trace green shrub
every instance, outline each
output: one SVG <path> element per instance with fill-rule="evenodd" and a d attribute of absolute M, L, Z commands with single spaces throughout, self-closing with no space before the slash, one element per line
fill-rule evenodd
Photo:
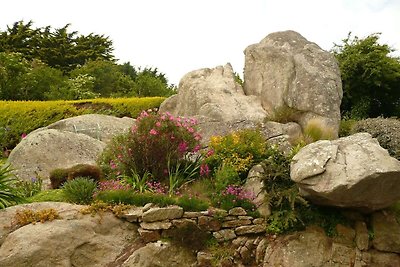
<path fill-rule="evenodd" d="M 168 113 L 164 114 L 149 114 L 143 111 L 138 118 L 135 126 L 124 136 L 117 137 L 105 150 L 99 159 L 99 164 L 109 179 L 113 179 L 121 175 L 130 176 L 135 172 L 141 176 L 146 172 L 152 173 L 154 180 L 164 180 L 168 178 L 168 171 L 175 167 L 181 161 L 185 160 L 188 153 L 196 153 L 200 148 L 199 141 L 201 137 L 196 131 L 195 126 L 197 122 L 193 119 L 187 119 L 180 117 L 175 117 Z"/>
<path fill-rule="evenodd" d="M 224 190 L 229 185 L 238 185 L 242 182 L 239 176 L 239 175 L 233 166 L 229 165 L 223 165 L 216 171 L 214 181 L 215 190 L 216 192 L 220 192 Z"/>
<path fill-rule="evenodd" d="M 209 148 L 205 160 L 214 173 L 216 172 L 221 165 L 232 166 L 236 171 L 241 179 L 245 181 L 247 174 L 251 167 L 262 161 L 268 154 L 268 147 L 265 139 L 259 131 L 246 129 L 229 134 L 225 136 L 213 136 L 210 141 Z"/>
<path fill-rule="evenodd" d="M 65 182 L 70 181 L 78 177 L 87 177 L 97 182 L 99 182 L 102 178 L 102 173 L 100 168 L 94 165 L 86 164 L 78 164 L 69 168 L 63 169 L 56 169 L 51 171 L 49 176 L 51 183 L 52 188 L 55 189 L 60 188 Z"/>
<path fill-rule="evenodd" d="M 204 211 L 208 209 L 209 205 L 208 203 L 195 197 L 187 196 L 189 195 L 185 195 L 177 199 L 176 204 L 183 208 L 186 211 Z"/>
<path fill-rule="evenodd" d="M 97 187 L 97 183 L 93 180 L 88 178 L 89 177 L 77 177 L 73 180 L 67 181 L 63 186 L 64 193 L 66 198 L 69 202 L 80 204 L 89 204 L 93 199 L 93 195 L 95 192 Z"/>
<path fill-rule="evenodd" d="M 36 129 L 46 126 L 59 120 L 80 115 L 92 113 L 96 113 L 109 115 L 113 115 L 119 117 L 127 116 L 135 118 L 139 115 L 141 111 L 159 107 L 159 106 L 165 98 L 161 97 L 150 97 L 148 98 L 129 98 L 107 99 L 82 100 L 74 101 L 0 101 L 0 151 L 9 150 L 13 149 L 21 140 L 21 135 L 27 134 Z"/>
<path fill-rule="evenodd" d="M 16 180 L 15 176 L 13 175 L 9 166 L 0 166 L 0 209 L 1 209 L 5 208 L 9 206 L 15 205 L 22 202 L 24 200 L 19 195 L 17 190 L 14 187 Z"/>
<path fill-rule="evenodd" d="M 42 188 L 42 179 L 40 178 L 31 178 L 33 179 L 27 181 L 21 180 L 17 181 L 14 186 L 19 195 L 23 198 L 28 198 L 33 196 L 41 192 Z"/>
<path fill-rule="evenodd" d="M 271 115 L 267 117 L 267 120 L 281 123 L 285 123 L 292 122 L 296 121 L 296 118 L 300 113 L 301 112 L 293 108 L 286 106 L 281 106 L 277 108 L 276 108 Z"/>
<path fill-rule="evenodd" d="M 339 137 L 344 137 L 348 136 L 352 134 L 352 131 L 354 126 L 357 122 L 356 120 L 352 119 L 342 119 L 340 123 L 339 133 Z"/>
<path fill-rule="evenodd" d="M 370 119 L 361 120 L 355 123 L 352 129 L 351 133 L 365 132 L 370 133 L 373 137 L 377 139 L 380 145 L 384 148 L 388 150 L 389 154 L 399 160 L 400 160 L 400 119 L 390 118 L 368 118 Z"/>
<path fill-rule="evenodd" d="M 240 207 L 244 208 L 247 212 L 253 212 L 257 209 L 253 201 L 255 197 L 253 192 L 247 191 L 240 186 L 232 185 L 228 185 L 225 189 L 220 192 L 214 193 L 211 197 L 211 201 L 213 206 L 227 210 L 229 210 L 235 207 Z"/>

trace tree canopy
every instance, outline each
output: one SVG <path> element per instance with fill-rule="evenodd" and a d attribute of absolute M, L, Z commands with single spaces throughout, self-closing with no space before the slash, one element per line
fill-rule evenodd
<path fill-rule="evenodd" d="M 175 87 L 169 84 L 165 75 L 159 72 L 157 68 L 136 68 L 128 62 L 121 65 L 117 64 L 113 53 L 112 41 L 107 37 L 92 33 L 85 36 L 69 30 L 69 24 L 56 30 L 49 26 L 34 29 L 32 21 L 27 22 L 18 21 L 4 31 L 0 31 L 0 100 L 38 100 L 71 99 L 118 96 L 167 96 L 173 93 Z"/>
<path fill-rule="evenodd" d="M 340 67 L 343 85 L 343 98 L 341 107 L 342 115 L 358 119 L 359 118 L 375 117 L 382 116 L 386 117 L 395 116 L 400 116 L 400 62 L 399 58 L 391 56 L 391 52 L 395 52 L 386 44 L 379 44 L 380 33 L 372 34 L 362 39 L 353 36 L 349 33 L 348 37 L 342 41 L 342 44 L 334 44 L 333 52 L 337 59 Z"/>

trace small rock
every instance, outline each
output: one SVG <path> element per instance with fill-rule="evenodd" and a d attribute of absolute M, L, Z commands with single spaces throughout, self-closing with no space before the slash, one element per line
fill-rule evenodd
<path fill-rule="evenodd" d="M 251 224 L 251 220 L 247 219 L 235 219 L 237 220 L 232 220 L 223 222 L 222 225 L 223 228 L 232 228 L 246 225 L 250 225 Z"/>
<path fill-rule="evenodd" d="M 167 229 L 171 228 L 172 224 L 171 222 L 167 221 L 159 221 L 155 222 L 144 222 L 140 223 L 140 225 L 143 229 L 148 230 L 160 230 Z"/>
<path fill-rule="evenodd" d="M 201 251 L 197 253 L 197 267 L 208 267 L 212 266 L 212 262 L 213 256 L 209 253 L 203 252 Z"/>
<path fill-rule="evenodd" d="M 145 243 L 154 242 L 160 239 L 160 232 L 157 230 L 147 230 L 140 228 L 139 227 L 138 232 L 139 234 L 142 239 Z"/>
<path fill-rule="evenodd" d="M 266 229 L 265 225 L 249 225 L 247 226 L 242 226 L 238 227 L 235 229 L 235 233 L 238 235 L 255 234 L 262 233 L 266 231 Z"/>
<path fill-rule="evenodd" d="M 221 222 L 218 220 L 214 218 L 206 216 L 202 216 L 198 218 L 198 225 L 201 229 L 209 231 L 219 231 L 221 228 Z"/>
<path fill-rule="evenodd" d="M 181 217 L 186 218 L 196 218 L 204 215 L 203 214 L 202 212 L 184 212 L 183 216 Z"/>
<path fill-rule="evenodd" d="M 219 242 L 228 241 L 233 239 L 236 238 L 236 234 L 235 234 L 234 230 L 230 229 L 224 229 L 213 233 L 213 235 L 217 240 Z"/>
<path fill-rule="evenodd" d="M 372 216 L 372 226 L 374 233 L 374 238 L 372 242 L 373 246 L 378 250 L 388 252 L 400 253 L 400 226 L 396 219 L 396 218 L 393 214 L 384 212 L 375 212 Z"/>
<path fill-rule="evenodd" d="M 257 225 L 264 224 L 265 223 L 265 219 L 261 218 L 257 218 L 253 220 L 253 224 Z"/>
<path fill-rule="evenodd" d="M 362 251 L 368 250 L 369 246 L 369 235 L 367 227 L 365 222 L 361 221 L 357 221 L 355 224 L 355 228 L 356 234 L 355 240 L 357 248 Z"/>
<path fill-rule="evenodd" d="M 138 207 L 134 207 L 134 208 L 129 209 L 126 214 L 122 214 L 121 217 L 122 218 L 126 219 L 129 222 L 139 222 L 141 220 L 143 213 L 143 208 Z"/>
<path fill-rule="evenodd" d="M 160 207 L 151 208 L 145 212 L 143 214 L 142 218 L 143 222 L 152 222 L 165 220 L 172 219 L 177 219 L 182 217 L 183 215 L 183 208 L 178 206 L 171 206 L 167 207 L 159 208 Z"/>
<path fill-rule="evenodd" d="M 236 207 L 231 209 L 230 209 L 228 213 L 230 214 L 228 215 L 233 215 L 237 216 L 241 215 L 243 216 L 247 215 L 247 213 L 244 208 L 240 207 Z"/>

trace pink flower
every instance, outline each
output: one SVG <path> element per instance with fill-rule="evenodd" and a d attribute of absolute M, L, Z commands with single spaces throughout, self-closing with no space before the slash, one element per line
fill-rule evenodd
<path fill-rule="evenodd" d="M 181 142 L 180 144 L 179 142 L 178 149 L 180 153 L 184 153 L 187 152 L 188 148 L 188 144 L 185 142 Z"/>
<path fill-rule="evenodd" d="M 157 135 L 158 133 L 155 129 L 151 129 L 149 132 L 150 135 Z"/>
<path fill-rule="evenodd" d="M 188 127 L 187 129 L 190 133 L 194 133 L 194 129 L 192 127 Z"/>
<path fill-rule="evenodd" d="M 113 169 L 117 168 L 117 166 L 114 161 L 113 162 L 111 159 L 110 164 L 111 169 Z"/>
<path fill-rule="evenodd" d="M 27 134 L 25 133 L 24 132 L 21 136 L 22 139 L 26 138 Z"/>
<path fill-rule="evenodd" d="M 196 145 L 193 149 L 194 154 L 195 153 L 198 152 L 201 148 L 201 146 L 200 145 Z"/>
<path fill-rule="evenodd" d="M 149 115 L 146 111 L 142 111 L 140 115 L 141 118 L 146 117 L 150 116 Z"/>
<path fill-rule="evenodd" d="M 200 175 L 203 176 L 208 176 L 210 172 L 209 166 L 206 164 L 202 164 L 200 167 Z"/>
<path fill-rule="evenodd" d="M 161 122 L 157 121 L 159 122 L 156 122 L 155 126 L 157 127 L 161 127 Z"/>
<path fill-rule="evenodd" d="M 206 157 L 209 157 L 213 155 L 214 154 L 214 150 L 210 149 L 210 151 L 209 149 L 206 155 Z"/>

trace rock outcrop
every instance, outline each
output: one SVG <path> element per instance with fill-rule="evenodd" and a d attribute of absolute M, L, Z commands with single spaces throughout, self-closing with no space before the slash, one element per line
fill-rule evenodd
<path fill-rule="evenodd" d="M 134 125 L 136 120 L 131 118 L 126 117 L 120 118 L 113 116 L 98 114 L 86 114 L 61 120 L 39 129 L 37 130 L 49 129 L 53 129 L 61 131 L 68 131 L 68 132 L 85 134 L 91 137 L 104 142 L 108 142 L 116 135 L 124 133 L 130 129 Z"/>
<path fill-rule="evenodd" d="M 80 134 L 52 129 L 44 129 L 46 130 L 35 131 L 29 134 L 13 149 L 9 156 L 8 161 L 11 165 L 19 179 L 25 180 L 29 180 L 35 177 L 39 177 L 43 179 L 43 185 L 46 186 L 50 185 L 49 174 L 51 170 L 58 168 L 67 168 L 77 164 L 90 164 L 94 165 L 98 156 L 102 152 L 106 145 L 105 143 L 84 134 Z"/>
<path fill-rule="evenodd" d="M 164 101 L 160 107 L 160 112 L 168 111 L 174 115 L 197 117 L 204 117 L 208 120 L 221 122 L 226 121 L 248 120 L 255 121 L 261 121 L 265 118 L 266 114 L 258 98 L 254 96 L 245 96 L 243 89 L 235 80 L 234 73 L 230 64 L 224 66 L 219 66 L 212 69 L 207 68 L 193 71 L 185 75 L 180 81 L 178 94 Z"/>
<path fill-rule="evenodd" d="M 0 245 L 0 266 L 11 266 L 15 267 L 36 266 L 82 266 L 95 266 L 102 267 L 115 262 L 118 258 L 123 256 L 126 251 L 132 248 L 133 241 L 138 237 L 137 230 L 134 225 L 118 219 L 111 213 L 105 213 L 100 216 L 83 215 L 78 211 L 83 207 L 65 203 L 35 203 L 21 206 L 16 206 L 9 208 L 4 211 L 0 209 L 0 219 L 5 222 L 1 224 L 0 240 L 4 240 Z M 3 227 L 10 227 L 17 210 L 30 209 L 35 211 L 52 208 L 58 211 L 61 218 L 54 221 L 34 224 L 29 224 L 16 229 L 12 229 L 4 232 Z"/>
<path fill-rule="evenodd" d="M 296 115 L 292 118 L 301 125 L 303 129 L 307 126 L 307 122 L 312 119 L 318 119 L 324 128 L 331 128 L 334 133 L 338 133 L 340 118 L 340 105 L 342 97 L 342 88 L 340 72 L 337 61 L 331 53 L 323 50 L 317 45 L 307 40 L 297 32 L 291 31 L 270 33 L 259 43 L 248 46 L 245 50 L 244 87 L 245 94 L 257 96 L 261 99 L 262 106 L 270 116 L 285 109 L 291 109 Z"/>
<path fill-rule="evenodd" d="M 388 207 L 396 201 L 400 199 L 400 162 L 394 158 L 390 157 L 387 151 L 380 146 L 376 139 L 373 139 L 369 133 L 359 133 L 358 134 L 332 141 L 319 141 L 306 146 L 299 151 L 292 160 L 291 167 L 291 179 L 297 183 L 300 189 L 301 194 L 317 204 L 359 209 L 362 211 L 372 211 Z"/>

